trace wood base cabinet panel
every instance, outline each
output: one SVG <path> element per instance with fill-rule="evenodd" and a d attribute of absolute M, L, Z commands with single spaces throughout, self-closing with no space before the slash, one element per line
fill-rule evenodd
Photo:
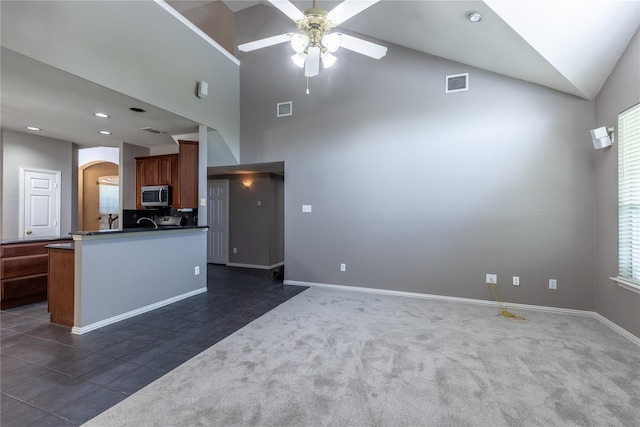
<path fill-rule="evenodd" d="M 72 249 L 63 249 L 49 248 L 49 264 L 48 293 L 49 295 L 48 304 L 51 322 L 65 326 L 74 327 L 74 263 L 75 251 Z"/>

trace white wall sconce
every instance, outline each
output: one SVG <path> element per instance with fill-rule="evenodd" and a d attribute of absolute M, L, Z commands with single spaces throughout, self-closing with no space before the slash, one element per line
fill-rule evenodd
<path fill-rule="evenodd" d="M 208 93 L 208 83 L 204 81 L 199 81 L 197 84 L 197 97 L 201 98 L 203 99 L 207 97 Z"/>
<path fill-rule="evenodd" d="M 253 182 L 251 181 L 253 180 L 246 179 L 244 180 L 242 180 L 242 182 L 243 186 L 247 189 L 251 189 L 250 188 Z"/>
<path fill-rule="evenodd" d="M 594 129 L 590 131 L 594 148 L 595 150 L 602 149 L 608 147 L 612 145 L 614 141 L 614 127 L 608 127 L 610 128 L 603 127 L 599 127 L 601 128 Z"/>

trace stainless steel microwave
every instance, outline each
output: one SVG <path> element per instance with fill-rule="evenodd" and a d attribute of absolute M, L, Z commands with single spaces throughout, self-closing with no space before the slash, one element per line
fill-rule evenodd
<path fill-rule="evenodd" d="M 171 186 L 167 185 L 161 185 L 159 186 L 142 186 L 141 191 L 141 202 L 142 206 L 149 207 L 165 207 L 170 206 L 171 200 Z"/>

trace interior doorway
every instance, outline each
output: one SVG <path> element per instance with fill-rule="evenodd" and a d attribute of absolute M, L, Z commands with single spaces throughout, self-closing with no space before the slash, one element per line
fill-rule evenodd
<path fill-rule="evenodd" d="M 78 203 L 79 203 L 78 216 L 78 229 L 84 231 L 90 231 L 110 228 L 108 222 L 109 221 L 108 214 L 112 213 L 112 218 L 117 215 L 118 211 L 113 212 L 101 212 L 100 196 L 101 178 L 103 187 L 108 182 L 117 185 L 113 178 L 119 175 L 118 165 L 110 162 L 97 162 L 83 168 L 81 167 Z M 118 219 L 111 222 L 111 228 L 119 228 L 118 223 Z M 103 210 L 109 207 L 103 206 Z"/>
<path fill-rule="evenodd" d="M 227 166 L 208 167 L 208 182 L 226 183 L 227 199 L 221 204 L 212 198 L 212 189 L 208 187 L 208 216 L 207 221 L 210 229 L 215 227 L 218 221 L 225 225 L 228 238 L 225 242 L 210 234 L 208 245 L 208 262 L 224 264 L 228 266 L 269 270 L 284 265 L 284 162 L 259 164 L 247 164 Z M 218 257 L 213 251 L 219 243 L 225 252 L 224 256 Z M 222 206 L 226 207 L 222 214 L 217 211 Z"/>
<path fill-rule="evenodd" d="M 227 264 L 229 261 L 229 214 L 229 179 L 218 179 L 216 180 L 209 180 L 207 184 L 208 211 L 208 218 L 207 223 L 208 227 L 207 258 L 207 262 L 217 264 Z"/>
<path fill-rule="evenodd" d="M 47 237 L 60 237 L 60 205 L 61 191 L 60 187 L 61 171 L 55 171 L 32 168 L 20 168 L 20 178 L 21 182 L 20 191 L 19 226 L 20 238 L 33 239 Z"/>

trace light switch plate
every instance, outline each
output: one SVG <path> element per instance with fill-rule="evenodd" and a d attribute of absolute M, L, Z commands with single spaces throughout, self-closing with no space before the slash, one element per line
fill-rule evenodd
<path fill-rule="evenodd" d="M 200 206 L 205 207 L 206 205 L 207 199 L 205 198 L 201 198 L 200 201 Z"/>

